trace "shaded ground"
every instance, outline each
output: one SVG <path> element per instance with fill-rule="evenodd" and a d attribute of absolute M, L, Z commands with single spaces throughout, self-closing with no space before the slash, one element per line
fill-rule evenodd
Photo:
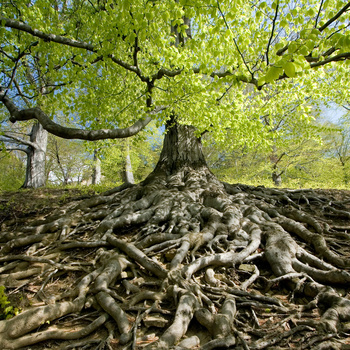
<path fill-rule="evenodd" d="M 75 190 L 44 189 L 2 193 L 0 197 L 0 220 L 1 230 L 0 285 L 5 285 L 7 296 L 11 306 L 18 308 L 21 313 L 27 309 L 51 304 L 58 300 L 68 299 L 78 282 L 102 265 L 105 269 L 109 262 L 114 259 L 112 250 L 106 251 L 102 242 L 93 247 L 84 246 L 84 242 L 91 242 L 105 214 L 97 214 L 103 209 L 94 209 L 95 216 L 80 226 L 78 220 L 69 222 L 70 227 L 63 237 L 7 247 L 12 233 L 22 235 L 27 231 L 33 234 L 32 227 L 41 227 L 54 212 L 64 217 L 68 213 L 77 213 L 77 204 L 94 194 Z M 193 278 L 197 286 L 199 298 L 214 315 L 226 315 L 232 311 L 226 301 L 234 300 L 234 316 L 232 348 L 251 349 L 301 349 L 350 349 L 350 319 L 345 319 L 340 329 L 321 331 L 318 324 L 322 317 L 322 308 L 311 304 L 315 298 L 299 291 L 292 276 L 281 278 L 271 271 L 271 266 L 263 256 L 266 241 L 255 252 L 253 258 L 238 263 L 236 267 L 220 266 L 198 270 Z M 149 274 L 140 260 L 137 274 L 132 269 L 120 268 L 119 277 L 107 282 L 104 290 L 99 289 L 96 296 L 99 306 L 91 295 L 84 299 L 84 311 L 79 309 L 43 323 L 31 332 L 39 334 L 49 329 L 63 330 L 67 333 L 81 332 L 81 337 L 74 341 L 64 337 L 44 341 L 22 348 L 27 349 L 140 349 L 161 338 L 164 330 L 172 324 L 177 306 L 169 296 L 160 292 L 161 278 L 154 273 Z M 324 236 L 330 250 L 342 258 L 346 263 L 343 269 L 349 271 L 350 253 L 350 191 L 332 190 L 310 190 L 290 191 L 283 197 L 284 190 L 268 190 L 232 184 L 231 190 L 234 197 L 234 189 L 246 193 L 250 200 L 273 201 L 278 208 L 296 210 L 318 218 L 327 232 Z M 204 309 L 195 307 L 197 314 L 190 322 L 186 337 L 191 344 L 187 347 L 182 344 L 179 349 L 200 348 L 196 341 L 197 336 L 202 344 L 210 344 L 214 347 L 202 345 L 202 349 L 219 349 L 221 344 L 213 345 L 213 340 L 224 339 L 223 348 L 229 347 L 230 337 L 223 331 L 213 330 L 220 321 L 210 323 Z M 143 251 L 164 269 L 171 265 L 180 248 L 176 244 L 172 247 L 160 241 L 153 253 L 150 245 L 144 244 Z M 111 296 L 122 308 L 129 328 L 126 332 L 122 326 L 100 311 L 104 304 L 103 298 Z M 133 242 L 132 236 L 140 236 L 141 225 L 136 222 L 126 222 L 118 231 L 118 241 Z M 207 254 L 213 247 L 198 246 L 198 251 L 184 258 L 184 266 Z M 350 283 L 332 284 L 338 295 L 346 299 L 350 299 Z M 314 246 L 298 237 L 294 237 L 297 244 L 314 254 Z M 94 331 L 85 335 L 82 331 L 102 317 L 106 318 Z M 120 335 L 130 334 L 128 341 L 122 342 Z M 218 243 L 214 251 L 225 251 Z M 179 291 L 179 299 L 190 295 Z M 39 259 L 27 260 L 23 256 L 30 256 Z M 187 289 L 182 283 L 177 283 L 180 289 Z M 49 228 L 48 233 L 55 232 L 55 228 Z M 62 235 L 64 225 L 59 227 Z M 302 274 L 298 278 L 304 283 Z M 110 247 L 111 241 L 104 245 Z M 126 252 L 120 245 L 119 250 Z M 303 222 L 306 228 L 311 226 Z M 96 286 L 89 289 L 91 293 Z"/>

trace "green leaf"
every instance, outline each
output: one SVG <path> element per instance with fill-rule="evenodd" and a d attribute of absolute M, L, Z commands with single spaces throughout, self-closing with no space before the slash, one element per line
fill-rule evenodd
<path fill-rule="evenodd" d="M 283 46 L 284 48 L 284 44 L 282 43 L 277 43 L 275 46 L 275 50 L 277 51 L 281 49 Z"/>
<path fill-rule="evenodd" d="M 264 85 L 266 81 L 265 78 L 266 77 L 262 77 L 258 79 L 258 86 L 260 86 Z"/>
<path fill-rule="evenodd" d="M 302 55 L 305 56 L 309 53 L 309 50 L 307 46 L 303 45 L 299 50 L 298 52 Z"/>
<path fill-rule="evenodd" d="M 295 65 L 295 64 L 291 62 L 288 62 L 283 66 L 285 74 L 289 77 L 295 77 L 296 72 Z"/>
<path fill-rule="evenodd" d="M 281 73 L 283 73 L 283 69 L 275 67 L 270 67 L 265 77 L 266 82 L 268 83 L 278 79 Z"/>
<path fill-rule="evenodd" d="M 298 48 L 298 44 L 295 42 L 291 42 L 288 47 L 288 52 L 290 53 L 294 53 Z"/>

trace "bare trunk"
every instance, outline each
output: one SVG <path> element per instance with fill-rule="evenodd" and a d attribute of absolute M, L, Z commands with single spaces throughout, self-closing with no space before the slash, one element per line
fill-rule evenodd
<path fill-rule="evenodd" d="M 278 158 L 276 146 L 273 147 L 273 152 L 270 156 L 270 161 L 272 165 L 272 172 L 271 177 L 273 182 L 275 186 L 279 187 L 282 183 L 282 174 L 284 173 L 283 169 L 282 171 L 279 171 L 278 166 L 278 164 L 286 154 L 284 151 Z"/>
<path fill-rule="evenodd" d="M 123 182 L 126 183 L 134 184 L 135 183 L 133 174 L 131 161 L 130 152 L 130 148 L 128 140 L 126 140 L 125 160 L 125 163 L 122 176 Z"/>
<path fill-rule="evenodd" d="M 30 140 L 33 145 L 28 147 L 27 152 L 27 164 L 25 181 L 22 187 L 25 188 L 37 188 L 45 186 L 46 181 L 45 172 L 45 164 L 48 134 L 39 123 L 35 123 L 32 128 Z"/>
<path fill-rule="evenodd" d="M 346 164 L 342 162 L 342 167 L 344 178 L 343 176 L 344 180 L 344 184 L 347 185 L 349 184 L 350 177 L 346 168 Z"/>
<path fill-rule="evenodd" d="M 98 148 L 97 150 L 95 149 L 94 151 L 93 166 L 92 183 L 93 185 L 98 184 L 101 182 L 101 163 L 99 158 L 98 157 Z"/>
<path fill-rule="evenodd" d="M 281 178 L 282 173 L 278 173 L 275 171 L 273 171 L 272 176 L 272 178 L 274 185 L 278 187 L 279 186 L 282 184 L 282 176 Z"/>

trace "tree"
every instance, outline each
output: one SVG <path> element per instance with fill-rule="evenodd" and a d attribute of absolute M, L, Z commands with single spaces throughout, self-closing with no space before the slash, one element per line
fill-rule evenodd
<path fill-rule="evenodd" d="M 131 140 L 111 140 L 108 142 L 103 141 L 103 145 L 100 150 L 102 160 L 101 164 L 104 181 L 117 184 L 127 182 L 134 183 L 133 179 L 139 182 L 145 179 L 150 172 L 154 169 L 159 157 L 161 145 L 161 135 L 160 130 L 156 128 L 153 124 L 147 126 L 147 130 L 150 135 L 147 137 L 138 137 Z M 129 168 L 129 176 L 127 176 L 127 164 Z"/>
<path fill-rule="evenodd" d="M 2 151 L 0 154 L 0 191 L 7 190 L 17 190 L 23 183 L 25 170 L 23 162 L 18 157 L 14 152 L 10 152 Z"/>
<path fill-rule="evenodd" d="M 350 137 L 348 123 L 347 121 L 344 121 L 339 124 L 340 129 L 339 129 L 328 137 L 327 144 L 329 147 L 326 152 L 326 156 L 329 156 L 330 153 L 335 157 L 340 164 L 342 169 L 343 175 L 343 180 L 345 185 L 348 185 L 349 181 L 349 177 L 350 149 Z"/>
<path fill-rule="evenodd" d="M 100 161 L 98 153 L 99 153 L 99 149 L 94 149 L 93 156 L 93 169 L 92 180 L 92 184 L 99 184 L 101 181 L 101 161 Z"/>
<path fill-rule="evenodd" d="M 76 183 L 80 183 L 82 180 L 87 178 L 89 168 L 87 156 L 88 156 L 84 146 L 83 142 L 74 140 L 67 140 L 55 137 L 50 135 L 48 144 L 47 157 L 46 161 L 47 163 L 47 177 L 48 181 L 65 185 Z"/>
<path fill-rule="evenodd" d="M 2 262 L 16 259 L 47 264 L 49 277 L 66 275 L 68 271 L 82 270 L 81 264 L 68 265 L 45 258 L 47 242 L 60 240 L 57 247 L 61 251 L 73 248 L 96 249 L 96 257 L 76 286 L 48 300 L 42 296 L 47 305 L 32 308 L 0 324 L 2 348 L 19 348 L 50 339 L 80 339 L 107 322 L 109 314 L 117 324 L 120 336 L 109 325 L 109 346 L 116 336 L 120 345 L 131 344 L 136 349 L 140 321 L 148 337 L 153 324 L 160 327 L 159 337 L 145 348 L 152 349 L 186 348 L 198 346 L 198 336 L 184 339 L 193 318 L 211 335 L 202 340 L 202 349 L 236 346 L 259 349 L 285 341 L 294 342 L 300 333 L 310 345 L 335 347 L 336 336 L 315 337 L 320 330 L 343 337 L 341 328 L 349 319 L 350 301 L 338 293 L 335 285 L 347 286 L 350 282 L 349 265 L 346 250 L 334 254 L 335 224 L 327 219 L 326 214 L 350 216 L 341 202 L 317 196 L 311 191 L 281 191 L 230 185 L 217 180 L 208 168 L 202 150 L 200 136 L 207 131 L 222 141 L 228 128 L 242 142 L 269 143 L 269 130 L 261 120 L 266 110 L 275 108 L 264 101 L 270 85 L 291 101 L 299 102 L 298 115 L 308 111 L 306 96 L 316 100 L 331 93 L 325 81 L 330 74 L 334 83 L 349 82 L 345 62 L 350 57 L 348 24 L 350 3 L 331 1 L 285 2 L 203 1 L 52 1 L 38 0 L 33 4 L 23 0 L 5 5 L 0 20 L 3 25 L 1 51 L 3 69 L 15 76 L 24 56 L 29 53 L 42 52 L 39 64 L 45 68 L 55 91 L 45 97 L 46 105 L 63 115 L 74 119 L 78 127 L 70 128 L 58 124 L 42 106 L 21 108 L 11 88 L 12 79 L 3 79 L 0 100 L 7 109 L 12 123 L 35 119 L 49 132 L 59 137 L 89 140 L 130 137 L 138 133 L 153 119 L 167 127 L 160 158 L 152 173 L 140 184 L 122 186 L 101 196 L 72 204 L 27 228 L 25 234 L 2 233 Z M 261 323 L 255 312 L 244 314 L 245 305 L 276 315 L 275 309 L 287 318 L 301 308 L 294 302 L 284 306 L 279 299 L 253 294 L 246 290 L 258 278 L 259 270 L 267 265 L 270 277 L 266 289 L 283 281 L 295 292 L 311 298 L 312 302 L 302 309 L 316 308 L 322 312 L 320 319 L 309 319 L 302 313 L 301 321 L 281 322 L 272 335 L 253 331 Z M 75 331 L 49 327 L 41 331 L 33 331 L 66 315 L 88 311 L 95 306 L 100 316 L 87 326 Z M 28 255 L 7 255 L 15 249 L 29 245 Z M 131 333 L 128 314 L 138 311 Z M 43 246 L 39 255 L 30 256 L 39 246 Z M 245 278 L 239 271 L 248 271 L 250 278 Z M 77 347 L 87 343 L 86 339 L 75 343 Z M 317 205 L 322 205 L 322 212 L 315 212 Z"/>
<path fill-rule="evenodd" d="M 5 56 L 12 61 L 12 67 L 4 67 L 2 74 L 3 81 L 10 90 L 13 84 L 15 92 L 20 104 L 30 108 L 31 104 L 30 100 L 33 99 L 42 105 L 44 101 L 40 102 L 47 93 L 48 82 L 39 64 L 40 56 L 40 52 L 30 58 L 25 52 L 17 52 L 17 57 Z M 18 144 L 17 149 L 26 153 L 27 158 L 26 175 L 22 188 L 37 188 L 45 186 L 46 181 L 45 174 L 45 163 L 48 133 L 38 121 L 34 120 L 30 127 L 31 131 L 22 138 L 12 132 L 5 129 L 4 137 L 6 141 L 12 143 L 14 142 Z M 27 97 L 22 90 L 22 86 L 31 85 L 34 90 L 35 96 Z M 20 73 L 16 72 L 21 68 L 23 69 Z M 18 66 L 21 60 L 21 67 Z"/>
<path fill-rule="evenodd" d="M 9 151 L 19 151 L 25 153 L 27 159 L 26 164 L 25 179 L 21 187 L 24 188 L 36 188 L 44 186 L 46 182 L 45 173 L 45 163 L 47 140 L 48 135 L 46 130 L 44 130 L 40 123 L 35 122 L 23 128 L 3 128 L 1 139 L 3 142 L 4 148 Z"/>

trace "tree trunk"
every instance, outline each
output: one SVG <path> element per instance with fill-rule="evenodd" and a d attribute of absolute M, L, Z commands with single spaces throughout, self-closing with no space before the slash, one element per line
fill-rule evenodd
<path fill-rule="evenodd" d="M 122 175 L 122 179 L 124 183 L 134 184 L 135 183 L 132 168 L 130 153 L 130 147 L 129 142 L 130 141 L 126 140 L 125 153 L 125 162 Z"/>
<path fill-rule="evenodd" d="M 350 177 L 348 173 L 348 170 L 345 163 L 342 162 L 342 168 L 343 172 L 344 184 L 347 185 L 349 184 Z"/>
<path fill-rule="evenodd" d="M 195 135 L 195 128 L 191 126 L 183 125 L 177 123 L 175 118 L 171 118 L 167 124 L 166 133 L 164 138 L 163 145 L 159 160 L 152 174 L 160 174 L 171 175 L 187 167 L 194 169 L 207 168 L 207 166 L 202 148 L 201 139 Z"/>
<path fill-rule="evenodd" d="M 273 152 L 270 156 L 270 161 L 272 165 L 272 172 L 271 177 L 273 182 L 275 186 L 279 187 L 282 183 L 282 174 L 285 172 L 283 171 L 278 172 L 278 164 L 286 154 L 284 151 L 278 158 L 277 154 L 277 150 L 275 146 L 273 146 Z"/>
<path fill-rule="evenodd" d="M 33 125 L 30 136 L 30 140 L 33 146 L 28 146 L 27 152 L 27 161 L 26 174 L 25 181 L 22 187 L 25 188 L 37 188 L 45 186 L 46 183 L 45 168 L 46 153 L 48 137 L 48 132 L 37 122 Z"/>
<path fill-rule="evenodd" d="M 99 184 L 101 181 L 101 162 L 98 156 L 98 153 L 99 149 L 95 149 L 94 151 L 93 158 L 93 165 L 92 184 L 94 185 Z"/>
<path fill-rule="evenodd" d="M 281 186 L 282 182 L 282 176 L 281 178 L 282 173 L 278 173 L 275 171 L 273 171 L 272 176 L 272 178 L 274 185 L 278 187 Z"/>

